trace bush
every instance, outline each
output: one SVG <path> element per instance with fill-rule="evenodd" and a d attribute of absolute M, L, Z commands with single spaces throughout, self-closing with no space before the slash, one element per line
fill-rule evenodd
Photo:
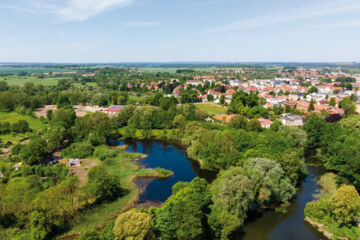
<path fill-rule="evenodd" d="M 111 220 L 106 226 L 103 230 L 101 234 L 101 236 L 102 240 L 114 240 L 115 238 L 115 236 L 113 232 L 114 224 L 115 224 L 115 220 Z"/>
<path fill-rule="evenodd" d="M 70 146 L 63 150 L 62 155 L 66 157 L 73 158 L 86 158 L 92 156 L 94 149 L 90 143 L 86 142 L 81 142 L 77 143 L 74 143 Z"/>
<path fill-rule="evenodd" d="M 317 221 L 325 224 L 330 223 L 331 223 L 331 216 L 330 218 L 331 213 L 330 204 L 328 200 L 322 199 L 324 200 L 310 202 L 306 204 L 306 206 L 304 212 L 305 216 L 306 216 Z"/>
<path fill-rule="evenodd" d="M 347 226 L 349 227 L 356 224 L 359 219 L 360 215 L 360 197 L 354 186 L 345 185 L 340 187 L 330 199 L 330 204 L 332 212 L 335 222 L 341 226 Z"/>
<path fill-rule="evenodd" d="M 99 233 L 93 230 L 89 230 L 83 233 L 79 236 L 78 240 L 101 240 L 101 238 Z"/>
<path fill-rule="evenodd" d="M 25 133 L 30 131 L 29 125 L 27 121 L 25 120 L 21 120 L 15 123 L 11 126 L 12 131 L 16 133 Z"/>
<path fill-rule="evenodd" d="M 95 149 L 94 154 L 96 157 L 103 161 L 107 159 L 115 158 L 118 155 L 116 151 L 117 150 L 113 150 L 106 147 L 99 147 Z"/>
<path fill-rule="evenodd" d="M 116 198 L 121 195 L 121 190 L 120 183 L 116 177 L 103 166 L 98 166 L 91 168 L 88 174 L 88 178 L 89 178 L 87 185 L 87 190 L 88 188 L 89 193 L 95 197 L 97 202 L 105 201 L 108 200 L 112 200 Z"/>
<path fill-rule="evenodd" d="M 155 239 L 152 229 L 153 225 L 151 217 L 147 214 L 133 211 L 130 211 L 119 215 L 115 222 L 114 229 L 114 233 L 117 240 L 125 240 L 129 239 L 136 240 L 150 240 Z"/>

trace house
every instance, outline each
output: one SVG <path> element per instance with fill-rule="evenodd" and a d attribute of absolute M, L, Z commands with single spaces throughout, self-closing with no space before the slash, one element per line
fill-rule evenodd
<path fill-rule="evenodd" d="M 123 106 L 117 105 L 113 105 L 108 108 L 104 110 L 107 114 L 111 115 L 115 115 L 119 112 L 125 107 Z"/>
<path fill-rule="evenodd" d="M 272 123 L 272 121 L 268 119 L 260 118 L 258 119 L 257 119 L 260 123 L 262 128 L 270 128 L 270 127 Z"/>
<path fill-rule="evenodd" d="M 81 164 L 80 160 L 76 158 L 77 159 L 69 159 L 69 166 L 77 165 L 75 166 L 81 166 Z"/>
<path fill-rule="evenodd" d="M 355 103 L 356 107 L 356 111 L 355 109 L 356 113 L 360 114 L 360 101 L 359 101 Z"/>
<path fill-rule="evenodd" d="M 111 115 L 115 115 L 121 111 L 121 109 L 112 108 L 108 108 L 104 110 L 107 114 Z"/>
<path fill-rule="evenodd" d="M 302 126 L 303 124 L 303 120 L 301 116 L 294 115 L 289 113 L 284 113 L 280 119 L 283 125 L 288 126 Z"/>
<path fill-rule="evenodd" d="M 223 123 L 227 123 L 230 122 L 231 119 L 237 115 L 233 114 L 230 114 L 232 115 L 215 115 L 213 118 Z"/>

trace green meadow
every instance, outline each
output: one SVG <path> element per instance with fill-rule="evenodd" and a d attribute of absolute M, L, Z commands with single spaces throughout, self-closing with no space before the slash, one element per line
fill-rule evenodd
<path fill-rule="evenodd" d="M 223 106 L 213 103 L 200 103 L 195 105 L 197 106 L 196 107 L 204 111 L 208 114 L 211 115 L 215 115 L 226 114 L 227 112 L 227 108 Z"/>
<path fill-rule="evenodd" d="M 77 70 L 68 69 L 66 68 L 62 68 L 40 67 L 8 67 L 0 66 L 0 74 L 18 74 L 22 72 L 25 72 L 29 74 L 40 73 L 59 72 L 72 72 Z"/>
<path fill-rule="evenodd" d="M 11 86 L 15 85 L 22 86 L 28 82 L 34 83 L 36 85 L 41 84 L 45 86 L 55 86 L 60 78 L 49 78 L 47 77 L 43 78 L 39 78 L 36 76 L 6 76 L 4 77 L 0 77 L 0 81 L 6 81 L 10 87 Z"/>

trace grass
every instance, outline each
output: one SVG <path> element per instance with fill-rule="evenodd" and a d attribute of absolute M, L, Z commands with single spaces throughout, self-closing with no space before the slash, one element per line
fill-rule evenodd
<path fill-rule="evenodd" d="M 139 177 L 143 177 L 160 178 L 167 178 L 172 176 L 175 174 L 170 170 L 169 170 L 161 168 L 156 168 L 154 169 L 143 169 L 139 170 L 138 175 Z"/>
<path fill-rule="evenodd" d="M 324 173 L 326 174 L 322 175 L 318 181 L 318 183 L 321 187 L 321 193 L 324 194 L 330 194 L 334 193 L 337 189 L 336 180 L 336 174 L 332 173 L 328 172 L 330 173 Z"/>
<path fill-rule="evenodd" d="M 161 72 L 176 73 L 176 71 L 179 69 L 177 68 L 163 68 L 159 67 L 157 68 L 153 67 L 155 68 L 149 67 L 145 67 L 143 68 L 139 68 L 140 71 L 155 73 L 157 72 Z"/>
<path fill-rule="evenodd" d="M 35 118 L 25 115 L 19 114 L 15 112 L 0 112 L 0 123 L 4 122 L 8 122 L 12 124 L 20 120 L 26 120 L 29 124 L 30 128 L 35 131 L 44 128 L 46 125 L 40 121 L 40 119 Z M 10 133 L 9 134 L 5 134 L 1 135 L 0 136 L 3 142 L 11 141 L 12 142 L 18 142 L 25 138 L 26 138 L 33 134 L 33 133 L 18 134 Z"/>
<path fill-rule="evenodd" d="M 136 177 L 140 168 L 134 161 L 135 160 L 141 157 L 141 154 L 131 153 L 126 152 L 120 148 L 111 148 L 117 150 L 118 156 L 114 158 L 110 159 L 104 161 L 104 163 L 114 174 L 119 180 L 126 193 L 115 201 L 106 203 L 103 203 L 85 211 L 79 218 L 73 226 L 71 232 L 67 233 L 70 235 L 75 233 L 79 233 L 85 231 L 89 229 L 95 229 L 104 225 L 108 219 L 114 218 L 120 213 L 128 208 L 130 208 L 137 199 L 138 195 L 138 191 L 135 187 L 133 183 L 134 178 Z"/>
<path fill-rule="evenodd" d="M 96 87 L 97 85 L 97 83 L 95 82 L 88 82 L 83 85 L 82 83 L 77 82 L 72 84 L 76 87 L 84 87 L 89 86 Z"/>
<path fill-rule="evenodd" d="M 223 106 L 213 103 L 200 103 L 195 105 L 200 109 L 204 111 L 208 114 L 212 116 L 215 115 L 219 115 L 228 113 L 227 112 L 227 108 Z"/>
<path fill-rule="evenodd" d="M 25 72 L 29 74 L 40 73 L 59 72 L 75 72 L 76 70 L 64 68 L 37 67 L 0 67 L 0 74 L 18 74 L 22 72 Z"/>
<path fill-rule="evenodd" d="M 36 84 L 34 85 L 41 84 L 45 86 L 53 86 L 57 85 L 58 80 L 62 78 L 49 78 L 47 77 L 43 78 L 39 78 L 35 76 L 6 76 L 4 77 L 0 77 L 0 81 L 6 81 L 10 86 L 15 85 L 22 86 L 29 82 Z"/>

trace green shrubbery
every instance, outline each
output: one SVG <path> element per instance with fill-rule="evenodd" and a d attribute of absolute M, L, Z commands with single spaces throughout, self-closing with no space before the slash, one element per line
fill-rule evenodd
<path fill-rule="evenodd" d="M 97 147 L 94 152 L 94 156 L 95 156 L 101 160 L 103 161 L 107 159 L 111 159 L 116 157 L 118 155 L 116 150 L 110 149 L 107 147 L 105 146 L 103 147 L 99 146 L 101 147 Z"/>
<path fill-rule="evenodd" d="M 94 149 L 92 145 L 90 143 L 86 142 L 77 142 L 79 143 L 74 143 L 62 151 L 62 155 L 65 157 L 72 158 L 85 158 L 89 157 L 93 155 Z"/>

